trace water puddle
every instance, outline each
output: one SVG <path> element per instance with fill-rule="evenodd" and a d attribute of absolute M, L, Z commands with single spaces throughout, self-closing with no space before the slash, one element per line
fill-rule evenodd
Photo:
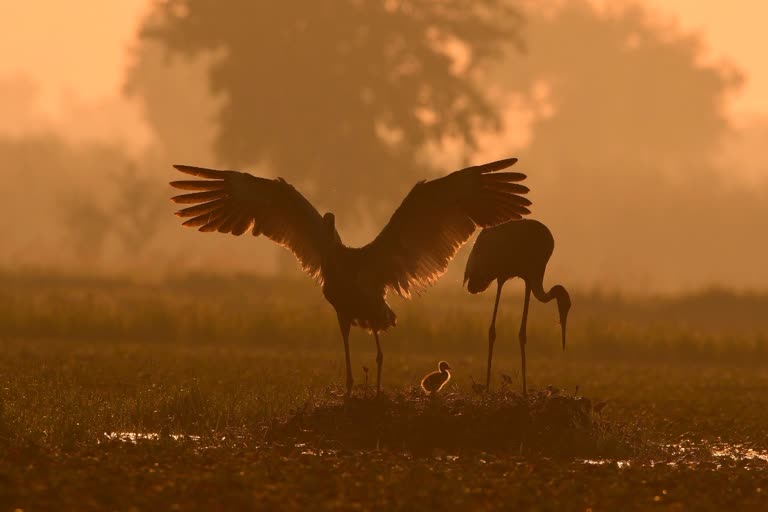
<path fill-rule="evenodd" d="M 338 452 L 335 450 L 319 448 L 313 448 L 307 443 L 296 443 L 294 447 L 302 450 L 300 455 L 317 456 L 319 457 L 329 455 L 334 455 Z"/>
<path fill-rule="evenodd" d="M 697 466 L 705 464 L 713 465 L 715 469 L 720 469 L 724 463 L 768 462 L 768 451 L 755 449 L 743 443 L 734 443 L 699 441 L 685 439 L 677 443 L 660 445 L 661 450 L 669 456 L 656 460 L 634 461 L 610 459 L 581 459 L 577 462 L 589 465 L 615 465 L 621 469 L 630 467 L 630 465 L 651 467 L 662 465 L 673 467 L 680 466 Z"/>
<path fill-rule="evenodd" d="M 622 469 L 630 466 L 630 460 L 598 459 L 580 459 L 578 462 L 589 465 L 611 465 L 615 464 L 618 468 Z"/>
<path fill-rule="evenodd" d="M 106 433 L 105 431 L 104 436 L 109 440 L 127 442 L 135 444 L 139 441 L 157 441 L 161 440 L 161 434 L 154 432 L 145 433 L 133 432 L 114 432 Z M 168 438 L 178 441 L 190 440 L 191 441 L 200 441 L 200 436 L 196 435 L 172 434 L 168 434 Z"/>
<path fill-rule="evenodd" d="M 748 447 L 742 444 L 725 444 L 713 447 L 712 454 L 716 457 L 727 457 L 733 460 L 760 460 L 768 462 L 768 451 L 762 450 L 757 450 Z"/>
<path fill-rule="evenodd" d="M 578 459 L 576 463 L 599 466 L 615 466 L 621 470 L 634 466 L 648 467 L 663 466 L 671 467 L 684 466 L 698 466 L 707 464 L 717 469 L 728 463 L 768 463 L 768 450 L 760 450 L 743 443 L 727 443 L 719 441 L 714 442 L 699 440 L 684 439 L 679 442 L 660 445 L 661 456 L 654 459 L 637 460 L 592 458 L 588 459 Z M 179 442 L 188 441 L 201 443 L 200 435 L 164 434 L 153 432 L 104 432 L 105 440 L 136 444 L 145 441 L 160 441 L 164 438 Z M 337 454 L 337 450 L 313 447 L 307 443 L 297 443 L 292 446 L 300 451 L 300 455 L 320 457 Z M 435 459 L 450 462 L 459 461 L 459 456 L 437 453 Z M 227 437 L 222 437 L 220 441 L 225 441 Z"/>

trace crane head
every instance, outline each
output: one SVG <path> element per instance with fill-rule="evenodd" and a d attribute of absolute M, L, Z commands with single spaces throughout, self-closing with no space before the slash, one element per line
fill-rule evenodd
<path fill-rule="evenodd" d="M 323 215 L 323 221 L 327 228 L 332 232 L 335 230 L 335 216 L 332 212 L 328 212 Z"/>
<path fill-rule="evenodd" d="M 552 288 L 550 293 L 556 298 L 562 332 L 562 344 L 563 350 L 565 350 L 566 342 L 566 330 L 567 318 L 571 305 L 571 299 L 569 294 L 565 288 L 561 285 L 557 285 Z"/>
<path fill-rule="evenodd" d="M 335 216 L 332 212 L 328 212 L 323 215 L 323 221 L 328 231 L 331 236 L 337 243 L 341 243 L 340 237 L 335 227 Z"/>

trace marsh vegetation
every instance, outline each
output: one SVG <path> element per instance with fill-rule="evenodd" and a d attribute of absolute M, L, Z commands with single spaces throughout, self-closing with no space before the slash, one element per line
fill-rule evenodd
<path fill-rule="evenodd" d="M 351 338 L 356 387 L 351 401 L 342 400 L 344 370 L 333 316 L 309 282 L 188 276 L 147 284 L 128 279 L 89 279 L 26 273 L 3 276 L 0 319 L 0 502 L 9 508 L 100 509 L 114 507 L 199 509 L 278 506 L 296 510 L 320 503 L 325 508 L 489 507 L 514 502 L 543 509 L 639 509 L 654 505 L 706 509 L 764 504 L 768 484 L 764 411 L 768 403 L 764 317 L 757 314 L 768 302 L 766 297 L 713 291 L 685 297 L 636 300 L 577 293 L 568 349 L 561 352 L 555 308 L 533 306 L 529 334 L 529 399 L 521 398 L 516 335 L 519 309 L 512 292 L 501 302 L 493 389 L 488 395 L 472 384 L 484 377 L 487 319 L 492 296 L 468 297 L 441 287 L 418 302 L 402 302 L 400 326 L 382 339 L 388 354 L 386 394 L 377 402 L 362 366 L 372 367 L 376 349 L 362 331 Z M 439 397 L 429 400 L 416 387 L 423 373 L 433 369 L 437 357 L 452 361 L 453 377 Z"/>

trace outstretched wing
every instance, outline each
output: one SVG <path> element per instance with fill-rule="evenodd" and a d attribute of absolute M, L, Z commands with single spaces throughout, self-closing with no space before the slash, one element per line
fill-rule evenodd
<path fill-rule="evenodd" d="M 371 263 L 371 278 L 407 298 L 412 292 L 421 290 L 438 279 L 445 271 L 450 261 L 478 227 L 485 228 L 520 218 L 529 212 L 530 201 L 520 195 L 528 192 L 528 188 L 517 183 L 525 178 L 525 174 L 510 172 L 499 172 L 514 164 L 518 159 L 511 158 L 457 171 L 442 178 L 417 184 L 410 192 L 374 241 L 362 249 Z"/>
<path fill-rule="evenodd" d="M 177 170 L 204 180 L 174 181 L 170 183 L 173 187 L 194 192 L 176 196 L 171 199 L 178 204 L 194 204 L 175 213 L 181 217 L 192 217 L 183 223 L 184 226 L 195 227 L 204 232 L 216 231 L 239 236 L 250 230 L 254 236 L 263 235 L 292 251 L 302 265 L 302 269 L 313 277 L 318 279 L 323 255 L 332 235 L 325 227 L 322 218 L 315 208 L 292 186 L 281 178 L 273 179 L 259 178 L 244 172 L 215 170 L 183 165 L 173 165 Z"/>

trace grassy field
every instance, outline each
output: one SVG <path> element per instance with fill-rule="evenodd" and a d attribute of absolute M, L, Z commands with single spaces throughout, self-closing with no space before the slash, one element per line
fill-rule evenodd
<path fill-rule="evenodd" d="M 768 297 L 712 291 L 687 297 L 628 300 L 596 294 L 575 294 L 567 352 L 560 352 L 555 308 L 534 303 L 529 336 L 529 387 L 561 389 L 552 396 L 581 396 L 608 403 L 594 418 L 593 427 L 614 433 L 575 456 L 541 446 L 497 449 L 465 447 L 420 451 L 384 444 L 364 449 L 333 437 L 332 432 L 302 440 L 274 434 L 279 426 L 310 408 L 338 405 L 344 356 L 332 312 L 308 283 L 271 281 L 244 276 L 224 278 L 198 276 L 142 284 L 126 279 L 91 279 L 29 274 L 3 274 L 0 289 L 0 510 L 150 510 L 317 509 L 368 510 L 398 509 L 671 510 L 759 509 L 768 507 L 768 440 L 766 436 Z M 368 407 L 387 407 L 399 396 L 428 408 L 411 388 L 443 358 L 456 370 L 439 406 L 455 415 L 457 404 L 492 408 L 489 399 L 472 391 L 472 379 L 483 381 L 487 345 L 485 339 L 492 296 L 471 297 L 441 288 L 414 302 L 393 301 L 401 325 L 383 336 L 385 400 L 357 398 Z M 511 377 L 511 389 L 519 389 L 516 333 L 520 304 L 511 288 L 500 312 L 493 388 L 502 388 L 502 373 Z M 363 365 L 375 369 L 373 341 L 359 330 L 353 333 L 352 352 L 356 383 L 364 383 Z"/>

